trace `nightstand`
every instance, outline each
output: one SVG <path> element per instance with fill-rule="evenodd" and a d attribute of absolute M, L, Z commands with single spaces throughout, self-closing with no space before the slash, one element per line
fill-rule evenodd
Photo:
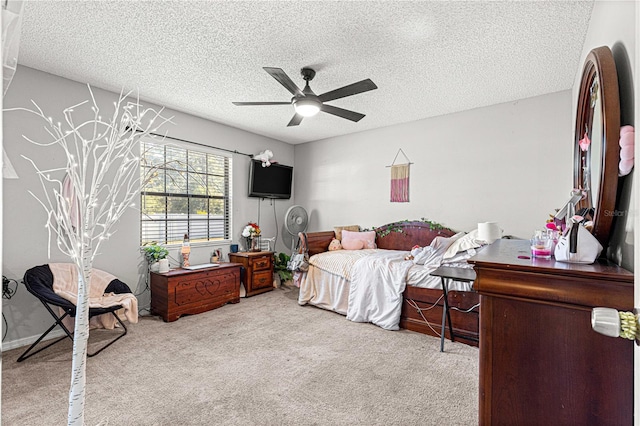
<path fill-rule="evenodd" d="M 245 268 L 245 272 L 243 282 L 246 292 L 245 297 L 251 296 L 273 290 L 273 252 L 263 251 L 259 252 L 247 252 L 229 253 L 229 258 L 230 262 L 239 263 Z"/>

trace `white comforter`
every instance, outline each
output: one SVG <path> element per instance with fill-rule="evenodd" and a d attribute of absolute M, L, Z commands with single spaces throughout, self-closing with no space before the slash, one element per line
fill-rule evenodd
<path fill-rule="evenodd" d="M 441 278 L 429 275 L 442 264 L 457 267 L 472 267 L 465 261 L 475 253 L 474 248 L 461 252 L 450 258 L 444 260 L 444 253 L 455 238 L 445 239 L 439 237 L 429 246 L 417 252 L 414 260 L 404 260 L 410 252 L 402 251 L 371 249 L 359 250 L 342 250 L 319 253 L 310 258 L 310 268 L 301 281 L 298 303 L 302 305 L 310 304 L 346 315 L 347 319 L 358 322 L 371 322 L 385 329 L 398 330 L 402 307 L 402 294 L 407 285 L 428 288 L 441 288 Z M 471 291 L 471 285 L 466 282 L 449 281 L 448 290 Z"/>
<path fill-rule="evenodd" d="M 388 330 L 398 330 L 402 304 L 402 295 L 405 289 L 408 271 L 413 265 L 412 260 L 405 260 L 406 252 L 394 252 L 388 251 L 373 253 L 356 261 L 351 272 L 351 284 L 349 290 L 349 294 L 347 314 L 347 319 L 356 322 L 370 322 Z"/>

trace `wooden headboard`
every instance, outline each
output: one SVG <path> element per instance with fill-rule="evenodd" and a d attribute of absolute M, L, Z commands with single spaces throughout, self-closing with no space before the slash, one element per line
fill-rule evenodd
<path fill-rule="evenodd" d="M 429 245 L 436 236 L 450 237 L 456 233 L 450 229 L 442 227 L 437 230 L 435 226 L 423 221 L 402 221 L 384 225 L 375 229 L 376 233 L 376 245 L 381 249 L 399 250 L 410 251 L 414 245 L 425 246 Z M 334 231 L 317 232 L 307 233 L 307 237 L 309 256 L 326 251 L 331 241 L 335 236 Z"/>
<path fill-rule="evenodd" d="M 331 241 L 335 236 L 334 231 L 325 231 L 319 232 L 307 233 L 307 239 L 308 251 L 310 256 L 319 253 L 327 251 L 329 245 Z"/>

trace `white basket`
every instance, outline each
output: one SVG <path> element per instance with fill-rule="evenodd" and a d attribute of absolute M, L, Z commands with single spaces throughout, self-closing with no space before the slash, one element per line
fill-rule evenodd
<path fill-rule="evenodd" d="M 275 245 L 275 237 L 268 238 L 262 237 L 260 243 L 260 247 L 261 251 L 274 251 Z"/>

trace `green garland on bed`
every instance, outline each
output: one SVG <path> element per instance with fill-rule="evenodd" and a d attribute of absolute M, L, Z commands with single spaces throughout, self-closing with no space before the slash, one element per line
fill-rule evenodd
<path fill-rule="evenodd" d="M 425 218 L 421 218 L 420 220 L 407 220 L 407 219 L 387 224 L 385 228 L 383 229 L 374 226 L 371 229 L 367 228 L 363 229 L 363 231 L 376 230 L 376 235 L 380 238 L 384 237 L 388 235 L 392 232 L 397 232 L 402 233 L 404 228 L 403 225 L 408 223 L 415 222 L 422 222 L 428 224 L 430 230 L 448 230 L 450 229 L 441 224 L 430 220 Z"/>
<path fill-rule="evenodd" d="M 424 218 L 421 218 L 421 221 L 428 224 L 431 230 L 450 230 L 450 228 L 446 227 L 443 225 L 437 222 L 432 221 Z"/>

